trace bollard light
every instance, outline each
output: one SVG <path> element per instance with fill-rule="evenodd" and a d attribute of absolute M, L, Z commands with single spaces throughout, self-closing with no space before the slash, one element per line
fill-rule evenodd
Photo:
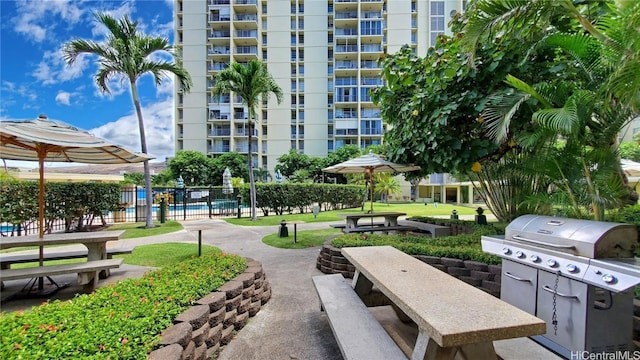
<path fill-rule="evenodd" d="M 459 218 L 457 212 L 457 210 L 453 209 L 455 210 L 452 210 L 450 217 L 450 219 L 457 219 Z"/>
<path fill-rule="evenodd" d="M 288 229 L 287 224 L 285 219 L 281 220 L 280 225 L 278 236 L 281 237 L 288 237 Z"/>

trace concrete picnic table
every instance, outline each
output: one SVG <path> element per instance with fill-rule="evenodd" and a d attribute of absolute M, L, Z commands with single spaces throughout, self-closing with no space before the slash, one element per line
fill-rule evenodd
<path fill-rule="evenodd" d="M 107 259 L 106 243 L 109 241 L 117 241 L 124 234 L 124 230 L 113 230 L 111 231 L 81 232 L 46 234 L 42 239 L 37 235 L 5 237 L 0 238 L 0 250 L 17 247 L 62 245 L 69 244 L 82 244 L 88 248 L 87 259 L 89 261 Z"/>
<path fill-rule="evenodd" d="M 342 253 L 356 269 L 353 281 L 354 290 L 362 298 L 367 296 L 374 285 L 398 308 L 417 325 L 419 333 L 411 358 L 415 360 L 420 359 L 453 359 L 458 352 L 464 359 L 498 359 L 492 342 L 496 340 L 524 337 L 546 333 L 546 323 L 542 320 L 466 283 L 390 246 L 361 247 L 342 248 Z"/>
<path fill-rule="evenodd" d="M 337 216 L 345 218 L 346 222 L 346 229 L 358 228 L 358 221 L 363 218 L 368 218 L 370 219 L 382 217 L 384 218 L 384 226 L 398 226 L 398 217 L 407 215 L 406 213 L 400 212 L 379 212 L 375 213 L 358 213 L 340 214 Z"/>

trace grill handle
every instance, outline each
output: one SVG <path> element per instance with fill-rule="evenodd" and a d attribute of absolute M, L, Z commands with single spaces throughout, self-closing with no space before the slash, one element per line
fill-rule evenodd
<path fill-rule="evenodd" d="M 578 296 L 565 294 L 555 291 L 547 285 L 544 285 L 543 288 L 545 291 L 556 294 L 556 295 L 564 298 L 568 298 L 576 300 L 580 300 Z"/>
<path fill-rule="evenodd" d="M 529 279 L 522 278 L 515 276 L 508 272 L 504 272 L 503 274 L 508 277 L 518 281 L 527 282 L 531 283 L 531 280 Z"/>
<path fill-rule="evenodd" d="M 540 241 L 530 239 L 523 237 L 519 235 L 512 235 L 513 239 L 525 242 L 527 242 L 539 245 L 546 246 L 559 249 L 575 249 L 575 246 L 571 245 L 559 245 L 557 244 Z"/>

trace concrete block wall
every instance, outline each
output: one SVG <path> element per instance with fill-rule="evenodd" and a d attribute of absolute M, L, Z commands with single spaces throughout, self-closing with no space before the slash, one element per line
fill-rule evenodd
<path fill-rule="evenodd" d="M 185 311 L 174 320 L 174 324 L 165 330 L 161 335 L 160 341 L 161 347 L 149 354 L 149 360 L 200 360 L 212 358 L 218 353 L 220 346 L 228 344 L 233 337 L 234 333 L 244 327 L 250 317 L 255 316 L 263 305 L 267 303 L 271 296 L 271 287 L 262 268 L 262 264 L 247 257 L 247 270 L 223 285 L 215 291 L 196 301 L 195 305 Z"/>

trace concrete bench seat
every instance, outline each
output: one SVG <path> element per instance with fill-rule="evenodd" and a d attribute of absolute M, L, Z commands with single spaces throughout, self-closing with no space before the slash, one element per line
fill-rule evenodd
<path fill-rule="evenodd" d="M 417 221 L 408 220 L 404 220 L 403 223 L 407 226 L 412 226 L 422 231 L 426 231 L 430 233 L 432 237 L 442 237 L 451 235 L 451 228 L 448 226 L 439 225 Z"/>
<path fill-rule="evenodd" d="M 124 259 L 107 259 L 105 260 L 98 260 L 79 263 L 55 265 L 33 267 L 17 269 L 0 269 L 0 281 L 4 281 L 45 277 L 74 273 L 78 273 L 78 283 L 84 286 L 85 293 L 93 290 L 97 284 L 98 277 L 98 273 L 103 270 L 107 270 L 117 268 L 123 263 Z"/>
<path fill-rule="evenodd" d="M 9 269 L 12 264 L 38 262 L 39 260 L 39 254 L 34 252 L 35 253 L 21 254 L 16 254 L 6 253 L 0 254 L 0 269 Z M 82 258 L 86 258 L 89 250 L 83 249 L 84 250 L 79 250 L 59 252 L 44 253 L 43 261 L 60 260 Z M 134 248 L 133 247 L 121 248 L 107 248 L 107 258 L 110 259 L 115 255 L 131 254 Z"/>
<path fill-rule="evenodd" d="M 343 357 L 346 360 L 354 359 L 369 360 L 406 359 L 405 355 L 362 301 L 351 287 L 340 274 L 314 276 L 312 280 L 321 302 L 321 307 L 325 312 Z"/>
<path fill-rule="evenodd" d="M 353 233 L 376 232 L 384 232 L 386 233 L 391 231 L 396 232 L 403 232 L 414 231 L 418 229 L 412 226 L 398 225 L 392 226 L 359 226 L 356 228 L 345 228 L 342 232 L 349 233 Z"/>

